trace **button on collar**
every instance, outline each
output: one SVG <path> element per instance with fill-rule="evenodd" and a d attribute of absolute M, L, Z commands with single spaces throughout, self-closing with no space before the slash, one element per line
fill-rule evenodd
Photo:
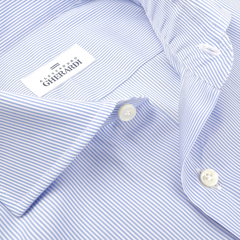
<path fill-rule="evenodd" d="M 120 108 L 118 112 L 119 118 L 123 121 L 128 121 L 134 118 L 136 114 L 136 108 L 131 104 L 126 104 L 124 105 Z"/>
<path fill-rule="evenodd" d="M 209 187 L 214 187 L 217 183 L 219 179 L 218 175 L 214 170 L 210 169 L 206 169 L 201 173 L 200 178 L 201 182 L 204 186 Z"/>

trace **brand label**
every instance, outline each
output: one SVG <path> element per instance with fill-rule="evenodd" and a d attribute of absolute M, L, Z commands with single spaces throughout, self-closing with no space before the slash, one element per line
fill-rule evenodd
<path fill-rule="evenodd" d="M 31 74 L 21 80 L 23 84 L 39 97 L 41 97 L 60 85 L 62 84 L 70 78 L 77 74 L 88 66 L 95 61 L 94 57 L 89 54 L 89 53 L 79 46 L 80 45 L 75 44 L 70 48 L 66 51 L 62 53 L 53 60 L 43 66 L 39 68 Z"/>

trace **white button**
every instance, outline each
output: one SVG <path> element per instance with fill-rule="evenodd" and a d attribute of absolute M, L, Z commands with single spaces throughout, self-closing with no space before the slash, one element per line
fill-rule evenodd
<path fill-rule="evenodd" d="M 218 175 L 214 170 L 210 169 L 206 169 L 201 173 L 200 178 L 201 182 L 204 186 L 209 187 L 213 187 L 217 184 L 219 179 Z"/>
<path fill-rule="evenodd" d="M 120 108 L 118 112 L 119 118 L 123 121 L 128 121 L 134 118 L 136 114 L 136 109 L 133 105 L 129 104 L 126 104 L 124 105 Z"/>

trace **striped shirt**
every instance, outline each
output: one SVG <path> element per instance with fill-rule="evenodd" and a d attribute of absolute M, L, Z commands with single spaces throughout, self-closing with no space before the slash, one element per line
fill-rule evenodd
<path fill-rule="evenodd" d="M 0 239 L 185 239 L 240 239 L 240 234 L 240 89 L 240 4 L 239 0 L 132 0 L 95 0 L 79 1 L 75 0 L 5 1 L 0 3 L 0 199 Z M 85 62 L 77 59 L 77 53 L 64 64 L 54 63 L 49 70 L 49 76 L 30 75 L 76 45 L 80 47 L 96 60 L 68 79 L 66 74 Z M 205 187 L 200 180 L 200 173 L 206 169 L 213 169 L 220 177 L 216 187 Z M 44 89 L 66 77 L 65 81 L 39 96 L 23 83 L 29 76 L 35 76 L 30 80 Z M 119 117 L 119 110 L 127 104 L 131 104 L 136 110 L 136 115 L 131 121 L 122 121 Z"/>

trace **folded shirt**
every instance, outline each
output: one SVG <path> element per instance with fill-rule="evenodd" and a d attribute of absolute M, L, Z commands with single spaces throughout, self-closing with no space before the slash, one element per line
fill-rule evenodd
<path fill-rule="evenodd" d="M 236 1 L 171 1 L 161 0 L 121 1 L 98 0 L 81 2 L 47 1 L 3 4 L 2 11 L 5 20 L 0 24 L 3 34 L 0 61 L 1 66 L 0 85 L 0 127 L 1 131 L 0 162 L 0 194 L 2 223 L 0 228 L 4 239 L 236 239 L 240 237 L 240 211 L 239 147 L 240 130 L 239 71 L 240 4 Z M 205 169 L 212 169 L 219 177 L 216 185 L 207 188 L 201 176 Z M 207 175 L 206 179 L 211 181 L 213 177 Z"/>

